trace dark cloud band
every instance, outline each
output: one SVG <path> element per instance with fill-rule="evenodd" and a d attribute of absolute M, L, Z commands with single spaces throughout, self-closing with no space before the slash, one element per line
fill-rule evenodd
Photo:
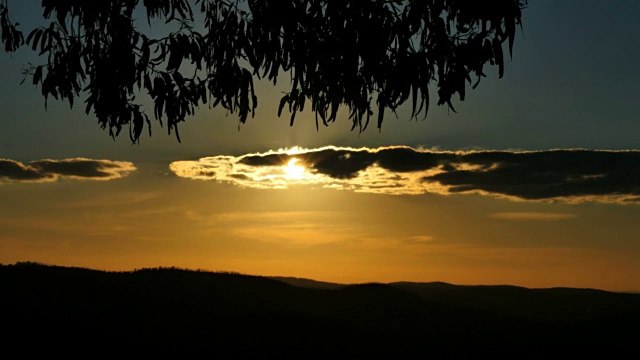
<path fill-rule="evenodd" d="M 555 150 L 518 152 L 512 151 L 478 151 L 456 152 L 428 151 L 399 146 L 373 149 L 360 149 L 329 147 L 312 150 L 284 150 L 234 157 L 224 156 L 204 158 L 197 161 L 173 162 L 170 168 L 179 176 L 190 178 L 211 179 L 233 183 L 240 186 L 260 188 L 284 188 L 297 184 L 312 184 L 324 187 L 385 194 L 421 194 L 425 193 L 454 194 L 466 194 L 473 193 L 520 200 L 578 202 L 591 201 L 626 203 L 640 203 L 640 151 Z M 304 176 L 294 177 L 287 174 L 286 165 L 293 157 L 305 168 Z"/>
<path fill-rule="evenodd" d="M 92 180 L 109 180 L 124 177 L 130 172 L 136 170 L 135 166 L 131 162 L 126 162 L 106 160 L 98 160 L 82 158 L 74 158 L 72 159 L 54 160 L 48 159 L 33 161 L 25 165 L 18 161 L 7 159 L 0 159 L 0 182 L 5 182 L 9 181 L 18 182 L 42 182 L 53 181 L 62 178 L 68 178 Z"/>
<path fill-rule="evenodd" d="M 514 153 L 510 152 L 478 152 L 461 155 L 457 161 L 478 166 L 476 169 L 455 169 L 424 177 L 421 181 L 436 182 L 447 187 L 450 193 L 461 193 L 476 192 L 501 195 L 527 200 L 542 200 L 563 199 L 567 201 L 577 201 L 599 198 L 604 201 L 608 198 L 616 198 L 616 201 L 628 201 L 637 202 L 640 197 L 640 152 L 633 151 L 552 150 L 548 151 Z"/>

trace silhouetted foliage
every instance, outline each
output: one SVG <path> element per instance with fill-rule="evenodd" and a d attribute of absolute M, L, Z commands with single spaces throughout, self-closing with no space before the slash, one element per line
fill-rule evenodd
<path fill-rule="evenodd" d="M 429 84 L 436 83 L 439 106 L 445 104 L 454 111 L 453 98 L 456 93 L 464 101 L 468 82 L 474 89 L 484 75 L 484 64 L 497 65 L 500 78 L 504 72 L 503 45 L 506 41 L 511 54 L 517 25 L 521 24 L 521 10 L 528 0 L 496 0 L 489 2 L 473 0 L 235 0 L 118 0 L 89 2 L 82 0 L 42 0 L 43 16 L 50 24 L 30 31 L 26 39 L 8 17 L 7 0 L 0 0 L 2 39 L 6 51 L 14 51 L 24 43 L 47 61 L 26 71 L 33 84 L 40 85 L 45 101 L 51 96 L 74 104 L 74 98 L 84 94 L 87 113 L 93 113 L 114 138 L 128 125 L 131 141 L 138 141 L 146 122 L 151 130 L 149 116 L 135 96 L 147 93 L 153 101 L 153 116 L 161 123 L 166 119 L 169 133 L 174 130 L 179 141 L 178 125 L 200 105 L 219 106 L 238 115 L 241 123 L 254 115 L 258 102 L 254 89 L 254 78 L 266 79 L 274 83 L 287 71 L 291 77 L 291 89 L 280 100 L 278 115 L 286 108 L 291 112 L 291 125 L 297 113 L 310 106 L 316 117 L 316 126 L 335 121 L 340 106 L 347 105 L 354 129 L 365 130 L 377 107 L 377 127 L 381 127 L 387 109 L 394 111 L 410 99 L 413 117 L 427 115 L 429 104 Z M 170 24 L 163 28 L 174 29 L 164 37 L 155 38 L 139 30 L 141 23 L 134 20 L 144 9 L 149 25 Z"/>

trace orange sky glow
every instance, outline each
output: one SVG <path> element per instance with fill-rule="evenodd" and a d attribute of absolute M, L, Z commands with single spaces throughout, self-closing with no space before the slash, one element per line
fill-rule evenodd
<path fill-rule="evenodd" d="M 121 162 L 110 163 L 109 168 L 122 167 L 121 177 L 103 181 L 77 177 L 69 167 L 56 181 L 42 182 L 5 178 L 0 188 L 4 202 L 0 210 L 0 262 L 30 261 L 111 270 L 130 270 L 146 267 L 169 266 L 264 275 L 303 277 L 341 283 L 412 281 L 443 281 L 460 284 L 513 284 L 531 287 L 588 287 L 622 291 L 635 290 L 640 282 L 640 245 L 637 241 L 640 210 L 633 202 L 625 204 L 619 199 L 635 197 L 615 191 L 608 196 L 606 183 L 594 183 L 590 186 L 602 186 L 592 194 L 570 195 L 572 190 L 563 185 L 562 196 L 545 192 L 546 198 L 527 199 L 527 191 L 518 185 L 519 198 L 505 190 L 454 192 L 451 185 L 425 184 L 425 176 L 451 171 L 485 173 L 503 165 L 474 166 L 466 156 L 472 153 L 458 153 L 466 166 L 430 163 L 433 169 L 404 168 L 391 173 L 381 159 L 347 178 L 319 161 L 314 164 L 309 160 L 321 151 L 351 151 L 355 155 L 341 152 L 336 161 L 349 161 L 358 156 L 387 156 L 388 149 L 350 149 L 334 147 L 319 149 L 273 151 L 236 157 L 222 156 L 194 161 L 178 161 L 167 164 L 167 170 Z M 436 156 L 440 153 L 398 147 L 392 148 Z M 82 172 L 102 180 L 100 173 L 82 168 Z M 531 184 L 532 194 L 538 194 L 536 184 Z"/>

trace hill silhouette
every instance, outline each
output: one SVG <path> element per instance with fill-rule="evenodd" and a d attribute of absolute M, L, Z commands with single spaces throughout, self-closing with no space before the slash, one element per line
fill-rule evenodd
<path fill-rule="evenodd" d="M 293 278 L 270 278 L 229 273 L 218 273 L 170 268 L 145 269 L 128 272 L 109 272 L 26 263 L 0 266 L 0 306 L 2 310 L 3 351 L 23 355 L 112 356 L 187 356 L 311 358 L 394 357 L 452 357 L 488 355 L 504 357 L 552 356 L 559 353 L 612 355 L 639 350 L 640 295 L 585 289 L 531 289 L 509 286 L 460 286 L 441 283 L 405 283 L 340 285 Z"/>

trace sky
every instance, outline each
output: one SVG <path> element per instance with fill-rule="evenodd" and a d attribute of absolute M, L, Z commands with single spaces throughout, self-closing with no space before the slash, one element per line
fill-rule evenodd
<path fill-rule="evenodd" d="M 530 287 L 581 287 L 620 291 L 640 291 L 640 101 L 638 29 L 635 16 L 640 10 L 640 1 L 531 0 L 523 15 L 523 29 L 518 31 L 512 59 L 507 60 L 504 78 L 498 79 L 496 69 L 451 112 L 432 103 L 427 120 L 411 120 L 408 107 L 386 117 L 381 132 L 372 127 L 359 135 L 343 111 L 335 123 L 317 130 L 312 112 L 299 113 L 292 128 L 287 115 L 277 118 L 277 104 L 285 88 L 259 82 L 257 115 L 239 127 L 238 118 L 219 109 L 202 108 L 181 127 L 181 143 L 154 122 L 152 138 L 144 135 L 135 146 L 125 135 L 113 140 L 83 108 L 50 101 L 46 110 L 38 88 L 22 81 L 21 69 L 35 58 L 27 51 L 0 54 L 0 263 L 9 264 L 21 261 L 122 271 L 147 267 L 168 266 L 263 275 L 291 276 L 343 283 L 407 281 L 442 281 L 458 284 L 509 284 Z M 26 27 L 38 21 L 39 1 L 10 1 L 13 16 Z"/>

